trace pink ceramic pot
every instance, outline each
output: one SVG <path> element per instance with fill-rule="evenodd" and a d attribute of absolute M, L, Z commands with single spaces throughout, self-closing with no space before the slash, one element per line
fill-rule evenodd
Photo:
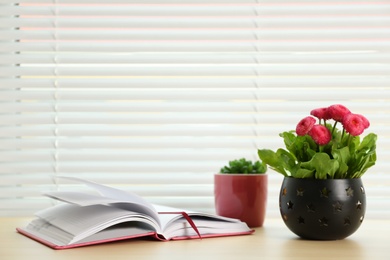
<path fill-rule="evenodd" d="M 245 222 L 251 227 L 259 227 L 263 226 L 266 210 L 268 183 L 268 174 L 214 174 L 214 189 L 216 213 L 222 216 L 239 219 L 244 222 Z"/>

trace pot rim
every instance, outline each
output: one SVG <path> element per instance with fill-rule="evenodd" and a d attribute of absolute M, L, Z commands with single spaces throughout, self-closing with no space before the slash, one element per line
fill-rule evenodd
<path fill-rule="evenodd" d="M 295 178 L 291 176 L 284 176 L 284 179 L 291 179 L 298 180 L 315 181 L 338 181 L 353 180 L 357 180 L 362 179 L 361 177 L 357 178 L 341 178 L 325 179 L 308 178 Z"/>
<path fill-rule="evenodd" d="M 237 173 L 214 173 L 214 175 L 218 175 L 219 177 L 219 175 L 234 176 L 244 176 L 242 177 L 247 176 L 264 176 L 269 174 L 265 173 L 253 173 L 249 174 Z"/>

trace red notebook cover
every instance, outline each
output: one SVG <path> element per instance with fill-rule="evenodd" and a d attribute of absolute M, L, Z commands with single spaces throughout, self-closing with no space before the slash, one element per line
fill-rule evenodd
<path fill-rule="evenodd" d="M 160 237 L 156 232 L 150 232 L 143 234 L 128 236 L 120 237 L 111 239 L 99 240 L 90 242 L 82 243 L 77 243 L 68 245 L 60 246 L 52 243 L 39 237 L 32 234 L 22 228 L 16 228 L 17 232 L 36 241 L 49 247 L 53 249 L 59 250 L 64 249 L 69 249 L 79 247 L 94 245 L 119 241 L 132 239 L 144 237 L 151 237 L 157 240 L 164 241 L 170 241 Z M 221 237 L 232 236 L 247 235 L 252 234 L 255 230 L 251 230 L 247 232 L 232 233 L 220 234 L 212 234 L 202 235 L 201 238 L 209 238 Z M 186 236 L 184 237 L 175 237 L 169 240 L 179 240 L 196 239 L 200 239 L 200 236 Z"/>

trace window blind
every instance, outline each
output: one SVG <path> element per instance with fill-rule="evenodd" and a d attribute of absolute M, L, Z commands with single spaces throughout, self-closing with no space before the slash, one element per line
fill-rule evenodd
<path fill-rule="evenodd" d="M 370 131 L 378 134 L 378 163 L 363 177 L 368 197 L 367 218 L 390 218 L 390 178 L 386 173 L 390 159 L 389 113 L 390 85 L 390 1 L 338 1 L 172 0 L 168 1 L 104 0 L 0 0 L 0 216 L 31 216 L 34 211 L 50 206 L 53 202 L 41 196 L 42 191 L 54 189 L 83 189 L 75 183 L 57 182 L 53 177 L 62 175 L 79 177 L 138 193 L 151 202 L 195 210 L 213 212 L 213 174 L 230 160 L 244 157 L 256 161 L 258 148 L 276 148 L 284 146 L 278 133 L 295 128 L 297 122 L 315 108 L 341 103 L 371 120 Z M 270 170 L 268 216 L 278 216 L 278 194 L 282 177 Z"/>

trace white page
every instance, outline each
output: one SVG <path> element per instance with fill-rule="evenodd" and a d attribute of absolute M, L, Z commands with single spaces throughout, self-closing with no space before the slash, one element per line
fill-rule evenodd
<path fill-rule="evenodd" d="M 91 195 L 86 193 L 65 191 L 56 191 L 46 192 L 45 195 L 55 199 L 79 205 L 109 204 L 115 207 L 142 213 L 146 214 L 150 216 L 160 223 L 159 217 L 153 205 L 143 198 L 134 193 L 124 191 L 85 180 L 77 178 L 71 177 L 57 177 L 57 178 L 70 180 L 78 182 L 83 183 L 97 191 L 101 194 L 101 196 Z"/>
<path fill-rule="evenodd" d="M 99 195 L 88 194 L 84 192 L 66 191 L 48 191 L 50 192 L 45 192 L 44 195 L 54 199 L 69 203 L 74 204 L 81 206 L 86 206 L 100 204 L 107 205 L 105 204 L 115 203 L 119 201 L 109 198 L 103 197 Z"/>
<path fill-rule="evenodd" d="M 198 235 L 195 230 L 181 213 L 184 212 L 191 218 L 201 235 L 210 234 L 212 233 L 217 234 L 241 232 L 249 232 L 250 230 L 246 224 L 237 219 L 229 218 L 207 213 L 200 213 L 200 212 L 184 210 L 160 205 L 154 205 L 158 212 L 168 212 L 169 214 L 160 214 L 161 225 L 164 236 L 168 239 L 177 236 L 181 237 L 184 236 L 194 236 Z M 171 214 L 172 212 L 180 214 Z"/>
<path fill-rule="evenodd" d="M 79 206 L 68 204 L 62 204 L 38 212 L 34 215 L 61 229 L 66 231 L 74 237 L 70 242 L 71 243 L 87 237 L 116 224 L 128 221 L 139 221 L 147 223 L 151 226 L 150 231 L 155 231 L 160 232 L 158 223 L 151 218 L 139 213 L 103 205 L 94 205 L 81 207 Z"/>

